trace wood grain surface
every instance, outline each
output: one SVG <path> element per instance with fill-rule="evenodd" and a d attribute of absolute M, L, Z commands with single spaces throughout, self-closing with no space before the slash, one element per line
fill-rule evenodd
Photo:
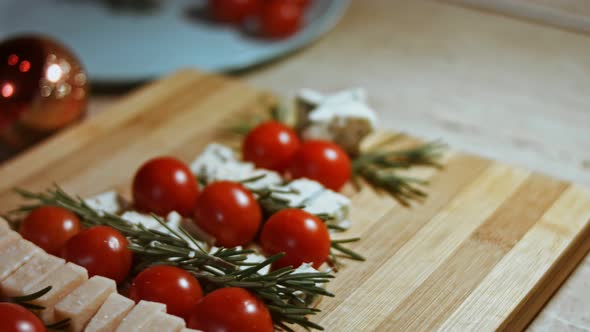
<path fill-rule="evenodd" d="M 450 152 L 445 158 L 446 167 L 441 173 L 418 168 L 410 172 L 431 179 L 430 198 L 423 204 L 406 210 L 389 197 L 378 196 L 367 187 L 357 193 L 351 191 L 353 228 L 344 236 L 362 236 L 355 249 L 367 256 L 367 262 L 348 264 L 328 286 L 337 296 L 320 302 L 321 313 L 315 320 L 331 331 L 363 331 L 470 330 L 491 331 L 496 329 L 510 331 L 524 328 L 587 252 L 590 244 L 590 193 L 581 187 L 508 165 L 457 152 Z M 170 154 L 190 162 L 209 142 L 224 140 L 223 129 L 241 112 L 252 111 L 269 103 L 268 95 L 237 81 L 193 71 L 183 71 L 134 93 L 92 119 L 68 130 L 19 157 L 0 166 L 0 211 L 16 207 L 18 199 L 10 190 L 14 185 L 40 191 L 55 181 L 71 193 L 86 196 L 116 187 L 127 195 L 132 174 L 143 161 L 157 155 Z"/>

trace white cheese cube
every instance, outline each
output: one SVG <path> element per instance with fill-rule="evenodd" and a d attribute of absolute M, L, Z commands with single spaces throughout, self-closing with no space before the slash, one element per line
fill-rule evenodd
<path fill-rule="evenodd" d="M 62 266 L 65 265 L 65 261 L 62 259 L 45 253 L 45 252 L 40 251 L 8 277 L 0 282 L 0 293 L 6 296 L 13 297 L 27 295 L 27 291 L 30 286 L 37 283 L 50 273 Z"/>
<path fill-rule="evenodd" d="M 299 207 L 305 205 L 306 202 L 322 192 L 324 188 L 321 184 L 315 181 L 304 178 L 295 180 L 285 185 L 279 186 L 273 186 L 270 188 L 277 192 L 272 192 L 272 197 L 284 200 L 289 207 Z"/>
<path fill-rule="evenodd" d="M 213 143 L 208 145 L 202 153 L 190 164 L 190 168 L 193 173 L 197 175 L 202 176 L 208 181 L 217 168 L 227 163 L 237 162 L 237 159 L 233 150 L 226 146 L 217 143 Z"/>
<path fill-rule="evenodd" d="M 108 191 L 86 199 L 83 201 L 90 207 L 94 210 L 105 213 L 116 214 L 123 210 L 123 205 L 121 197 L 114 191 Z"/>
<path fill-rule="evenodd" d="M 111 293 L 95 315 L 93 317 L 88 324 L 84 331 L 87 332 L 113 332 L 121 322 L 126 315 L 131 311 L 135 304 L 131 299 L 117 293 Z"/>
<path fill-rule="evenodd" d="M 117 291 L 115 281 L 99 276 L 94 276 L 82 284 L 58 303 L 55 307 L 55 316 L 58 321 L 69 318 L 70 322 L 68 330 L 75 332 L 82 331 L 89 321 L 93 317 L 110 294 Z"/>
<path fill-rule="evenodd" d="M 327 223 L 332 223 L 342 228 L 348 228 L 352 225 L 349 219 L 349 208 L 351 203 L 349 199 L 346 197 L 333 191 L 327 189 L 306 203 L 304 210 L 310 213 L 318 215 L 323 214 L 332 217 Z"/>
<path fill-rule="evenodd" d="M 45 309 L 38 314 L 44 323 L 49 324 L 56 322 L 54 314 L 54 308 L 56 304 L 78 287 L 88 279 L 88 273 L 84 268 L 72 263 L 67 263 L 47 275 L 35 285 L 30 285 L 26 290 L 26 294 L 31 294 L 41 290 L 48 286 L 52 287 L 50 291 L 42 296 L 30 302 L 36 305 L 43 306 Z"/>
<path fill-rule="evenodd" d="M 157 312 L 153 317 L 148 317 L 150 322 L 140 331 L 144 332 L 179 332 L 185 327 L 185 323 L 183 319 L 166 313 Z"/>
<path fill-rule="evenodd" d="M 147 327 L 150 322 L 148 317 L 152 317 L 159 312 L 162 313 L 166 311 L 166 305 L 159 303 L 147 301 L 141 301 L 137 304 L 121 322 L 119 326 L 116 330 L 116 332 L 138 332 L 143 331 L 144 328 Z"/>
<path fill-rule="evenodd" d="M 42 251 L 42 250 L 29 241 L 23 239 L 19 239 L 14 243 L 4 248 L 0 254 L 0 281 L 3 280 L 33 257 L 33 255 Z"/>
<path fill-rule="evenodd" d="M 152 215 L 140 213 L 135 211 L 127 211 L 121 215 L 121 218 L 133 224 L 140 224 L 148 228 L 152 229 L 156 229 L 160 230 L 162 227 L 161 225 Z"/>
<path fill-rule="evenodd" d="M 252 254 L 247 254 L 246 259 L 244 262 L 249 263 L 261 263 L 266 260 L 266 256 L 256 253 L 250 253 Z M 267 275 L 270 271 L 270 265 L 268 265 L 258 271 L 258 274 L 263 275 Z M 252 266 L 240 266 L 240 269 L 243 270 L 250 268 Z"/>
<path fill-rule="evenodd" d="M 250 178 L 254 178 L 263 175 L 265 176 L 255 181 L 251 181 L 243 183 L 245 187 L 251 190 L 261 190 L 275 185 L 279 185 L 283 183 L 282 177 L 276 172 L 264 169 L 255 169 L 250 173 Z M 243 178 L 241 181 L 245 180 L 247 178 Z"/>

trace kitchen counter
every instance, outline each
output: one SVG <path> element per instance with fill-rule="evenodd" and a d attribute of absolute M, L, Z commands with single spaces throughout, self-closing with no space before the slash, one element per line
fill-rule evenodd
<path fill-rule="evenodd" d="M 362 86 L 368 90 L 372 105 L 380 112 L 383 127 L 399 130 L 427 139 L 441 138 L 452 147 L 510 163 L 590 186 L 590 44 L 590 36 L 516 18 L 465 8 L 447 3 L 432 1 L 357 0 L 334 30 L 310 47 L 273 63 L 242 74 L 241 78 L 284 95 L 290 95 L 303 86 L 327 92 L 353 86 Z M 530 326 L 530 331 L 590 331 L 590 257 L 586 258 Z M 112 101 L 113 97 L 100 96 L 92 100 L 91 113 L 97 112 Z"/>

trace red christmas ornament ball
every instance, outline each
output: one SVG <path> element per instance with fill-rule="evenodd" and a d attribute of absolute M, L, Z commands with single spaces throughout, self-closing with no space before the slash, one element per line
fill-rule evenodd
<path fill-rule="evenodd" d="M 31 144 L 39 139 L 80 119 L 85 112 L 87 104 L 88 87 L 87 76 L 80 62 L 72 52 L 59 42 L 43 36 L 31 36 L 14 37 L 0 42 L 0 138 L 11 145 L 20 147 Z"/>

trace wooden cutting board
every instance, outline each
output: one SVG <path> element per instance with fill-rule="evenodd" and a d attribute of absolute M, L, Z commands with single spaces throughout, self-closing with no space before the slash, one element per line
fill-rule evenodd
<path fill-rule="evenodd" d="M 361 236 L 362 240 L 353 248 L 368 257 L 365 263 L 349 263 L 328 286 L 337 296 L 320 302 L 322 313 L 314 319 L 331 331 L 407 331 L 430 330 L 466 331 L 517 330 L 525 327 L 588 251 L 590 244 L 590 193 L 583 188 L 504 164 L 456 152 L 449 152 L 445 158 L 446 168 L 441 172 L 424 169 L 413 170 L 414 175 L 430 178 L 429 197 L 425 203 L 409 209 L 401 207 L 392 198 L 379 196 L 366 187 L 357 194 L 348 189 L 353 201 L 352 215 L 353 227 L 345 236 Z M 14 185 L 40 191 L 55 182 L 71 193 L 86 196 L 113 188 L 128 194 L 131 176 L 141 163 L 154 156 L 168 154 L 190 161 L 210 142 L 221 139 L 222 129 L 235 119 L 238 112 L 255 110 L 270 102 L 269 95 L 237 81 L 193 71 L 183 71 L 142 89 L 123 99 L 108 111 L 62 133 L 0 167 L 0 212 L 14 208 L 20 201 L 10 190 Z"/>

